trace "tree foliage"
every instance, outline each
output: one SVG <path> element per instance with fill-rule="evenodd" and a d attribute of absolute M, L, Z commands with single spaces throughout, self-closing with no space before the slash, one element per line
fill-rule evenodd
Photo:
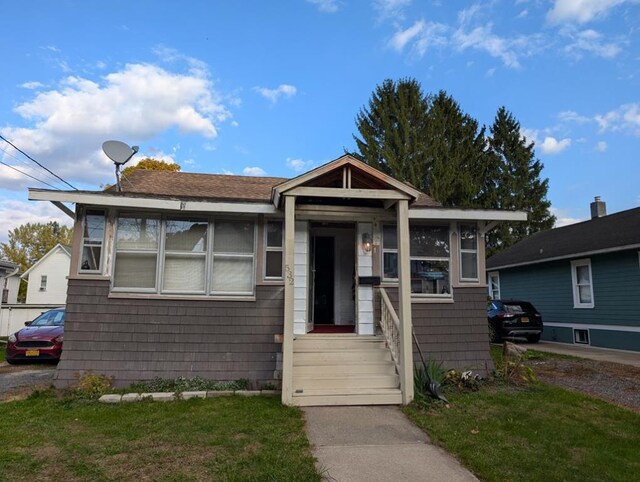
<path fill-rule="evenodd" d="M 434 95 L 424 94 L 420 85 L 415 79 L 402 79 L 396 82 L 387 79 L 373 92 L 368 104 L 360 110 L 356 118 L 356 125 L 359 135 L 353 135 L 358 151 L 354 156 L 396 178 L 410 183 L 446 206 L 468 208 L 523 210 L 529 213 L 529 222 L 502 224 L 488 236 L 488 252 L 492 254 L 538 231 L 551 228 L 556 220 L 550 213 L 550 203 L 547 198 L 548 179 L 541 179 L 543 164 L 535 158 L 534 144 L 522 138 L 519 122 L 504 107 L 500 107 L 488 136 L 484 126 L 480 126 L 477 120 L 464 112 L 456 101 L 443 90 Z"/>
<path fill-rule="evenodd" d="M 176 163 L 171 163 L 156 159 L 152 158 L 143 159 L 135 165 L 127 167 L 122 171 L 122 176 L 127 177 L 132 173 L 137 170 L 152 170 L 165 171 L 176 172 L 181 171 L 181 166 Z"/>
<path fill-rule="evenodd" d="M 71 244 L 72 229 L 53 221 L 46 223 L 27 223 L 19 226 L 9 231 L 7 243 L 0 243 L 0 257 L 4 258 L 17 264 L 22 272 L 28 269 L 40 259 L 58 243 L 65 244 Z M 18 297 L 20 301 L 24 301 L 26 290 L 26 284 L 22 281 Z"/>

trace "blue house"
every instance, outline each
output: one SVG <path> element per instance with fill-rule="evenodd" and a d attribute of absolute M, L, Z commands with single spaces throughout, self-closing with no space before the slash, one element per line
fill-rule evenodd
<path fill-rule="evenodd" d="M 598 196 L 591 204 L 591 220 L 538 233 L 495 255 L 487 260 L 487 278 L 489 294 L 493 299 L 520 299 L 530 301 L 542 314 L 545 326 L 542 340 L 573 344 L 581 344 L 615 349 L 640 351 L 640 207 L 607 215 L 605 203 Z"/>

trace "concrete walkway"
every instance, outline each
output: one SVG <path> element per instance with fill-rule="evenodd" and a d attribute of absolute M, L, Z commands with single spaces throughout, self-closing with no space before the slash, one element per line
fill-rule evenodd
<path fill-rule="evenodd" d="M 529 344 L 525 345 L 528 349 L 559 354 L 601 361 L 617 363 L 640 367 L 640 352 L 636 352 L 616 350 L 577 345 L 565 344 L 541 341 L 535 344 Z"/>
<path fill-rule="evenodd" d="M 324 473 L 326 480 L 342 482 L 411 481 L 478 481 L 475 477 L 448 453 L 430 443 L 428 436 L 411 422 L 397 407 L 379 406 L 358 406 L 354 407 L 304 407 L 307 430 L 313 453 L 317 460 L 317 468 Z"/>

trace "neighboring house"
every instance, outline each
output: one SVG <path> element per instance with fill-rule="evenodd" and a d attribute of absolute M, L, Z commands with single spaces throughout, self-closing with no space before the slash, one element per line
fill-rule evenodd
<path fill-rule="evenodd" d="M 606 204 L 597 197 L 591 205 L 592 220 L 537 233 L 487 260 L 487 275 L 490 297 L 506 299 L 522 299 L 532 302 L 541 313 L 545 326 L 542 339 L 551 341 L 617 349 L 640 351 L 640 208 L 631 209 L 606 216 Z"/>
<path fill-rule="evenodd" d="M 27 270 L 21 277 L 27 281 L 26 305 L 49 305 L 64 306 L 66 302 L 67 290 L 67 278 L 69 273 L 71 258 L 71 246 L 66 246 L 61 244 L 57 244 L 48 252 Z"/>
<path fill-rule="evenodd" d="M 283 403 L 296 405 L 409 403 L 413 398 L 414 332 L 427 358 L 441 361 L 448 367 L 490 370 L 484 271 L 484 234 L 500 220 L 526 220 L 526 213 L 445 208 L 421 192 L 347 155 L 293 179 L 164 172 L 137 170 L 128 178 L 123 191 L 60 191 L 29 189 L 29 199 L 77 204 L 68 291 L 64 352 L 55 377 L 57 387 L 75 382 L 77 372 L 88 370 L 114 377 L 118 387 L 157 377 L 197 376 L 221 380 L 248 379 L 253 387 L 281 384 Z"/>
<path fill-rule="evenodd" d="M 6 260 L 0 260 L 0 282 L 1 304 L 13 304 L 17 303 L 18 291 L 19 291 L 20 279 L 19 268 L 17 264 Z"/>

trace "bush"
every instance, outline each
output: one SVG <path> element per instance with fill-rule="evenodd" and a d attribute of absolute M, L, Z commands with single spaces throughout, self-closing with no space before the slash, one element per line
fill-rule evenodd
<path fill-rule="evenodd" d="M 505 341 L 504 345 L 502 357 L 496 364 L 496 368 L 495 373 L 497 377 L 504 379 L 507 383 L 522 384 L 534 383 L 537 379 L 534 370 L 530 367 L 522 363 L 527 358 L 526 349 Z"/>
<path fill-rule="evenodd" d="M 131 386 L 131 391 L 142 392 L 176 392 L 180 393 L 186 391 L 203 391 L 207 390 L 211 391 L 242 390 L 247 388 L 249 380 L 241 379 L 234 381 L 218 381 L 206 379 L 197 376 L 190 379 L 183 377 L 179 377 L 175 379 L 169 379 L 155 378 L 153 381 L 136 383 Z"/>
<path fill-rule="evenodd" d="M 101 396 L 111 391 L 113 383 L 113 378 L 98 374 L 89 371 L 76 375 L 77 381 L 76 385 L 72 388 L 71 392 L 72 398 L 83 399 L 97 399 Z"/>
<path fill-rule="evenodd" d="M 453 369 L 447 372 L 444 382 L 444 386 L 452 387 L 460 391 L 476 391 L 479 389 L 481 377 L 476 374 L 474 375 L 472 371 L 467 371 L 461 372 Z"/>

